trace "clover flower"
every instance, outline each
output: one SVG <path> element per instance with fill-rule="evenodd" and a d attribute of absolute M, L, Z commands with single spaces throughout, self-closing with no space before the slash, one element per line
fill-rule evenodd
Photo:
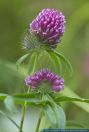
<path fill-rule="evenodd" d="M 39 71 L 32 75 L 27 77 L 25 80 L 25 82 L 27 86 L 31 86 L 32 91 L 33 90 L 36 90 L 40 87 L 38 86 L 42 86 L 42 83 L 47 83 L 47 81 L 50 85 L 51 91 L 57 91 L 55 92 L 60 91 L 64 89 L 64 79 L 63 79 L 59 76 L 53 73 L 47 69 L 43 69 Z M 46 90 L 46 87 L 45 88 Z"/>
<path fill-rule="evenodd" d="M 43 43 L 48 44 L 49 44 L 50 47 L 56 47 L 57 45 L 60 41 L 60 37 L 63 36 L 65 29 L 65 16 L 61 13 L 63 12 L 60 12 L 54 9 L 43 9 L 39 14 L 32 22 L 30 25 L 30 32 L 35 34 Z"/>

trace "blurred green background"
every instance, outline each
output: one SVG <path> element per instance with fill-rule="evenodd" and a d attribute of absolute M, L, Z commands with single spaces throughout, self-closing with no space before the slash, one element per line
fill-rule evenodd
<path fill-rule="evenodd" d="M 67 76 L 68 78 L 66 84 L 68 87 L 74 91 L 80 96 L 84 98 L 89 98 L 89 0 L 7 0 L 9 1 L 4 0 L 0 0 L 0 92 L 12 94 L 14 92 L 20 92 L 22 88 L 23 90 L 24 84 L 24 70 L 22 74 L 22 72 L 17 72 L 15 64 L 17 59 L 25 53 L 27 53 L 22 48 L 21 43 L 24 33 L 28 27 L 29 24 L 43 8 L 55 8 L 62 11 L 64 14 L 66 18 L 66 31 L 63 37 L 62 38 L 61 44 L 62 45 L 58 46 L 58 50 L 66 56 L 70 61 L 73 67 L 74 72 L 72 77 L 70 79 L 68 74 Z M 67 117 L 67 119 L 71 120 L 75 120 L 75 121 L 84 123 L 88 128 L 89 126 L 89 113 L 86 112 L 77 107 L 74 104 L 68 103 L 65 106 L 65 110 Z M 0 129 L 0 132 L 4 132 L 4 130 L 3 126 L 6 121 L 7 120 L 3 120 L 5 121 Z M 0 109 L 4 108 L 4 107 L 1 102 L 0 105 Z M 10 132 L 11 128 L 7 130 Z M 2 120 L 2 118 L 1 117 L 0 124 Z"/>

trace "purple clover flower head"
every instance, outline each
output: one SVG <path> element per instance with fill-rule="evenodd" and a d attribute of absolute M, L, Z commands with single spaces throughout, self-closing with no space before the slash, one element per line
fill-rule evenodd
<path fill-rule="evenodd" d="M 50 84 L 51 90 L 51 91 L 55 91 L 56 92 L 60 91 L 64 89 L 64 79 L 57 75 L 53 73 L 47 69 L 43 69 L 39 71 L 32 75 L 27 77 L 25 80 L 25 82 L 27 86 L 31 86 L 32 91 L 33 90 L 37 90 L 39 87 L 40 85 L 41 87 L 43 82 L 46 83 L 48 82 Z M 45 88 L 46 90 L 46 87 Z"/>
<path fill-rule="evenodd" d="M 49 44 L 50 47 L 56 47 L 56 46 L 60 41 L 60 37 L 63 36 L 63 35 L 65 31 L 65 17 L 62 13 L 62 12 L 57 11 L 59 10 L 51 9 L 43 9 L 38 15 L 32 22 L 30 25 L 30 31 L 31 33 L 35 33 L 36 37 L 37 35 L 39 39 L 42 40 L 43 43 Z"/>

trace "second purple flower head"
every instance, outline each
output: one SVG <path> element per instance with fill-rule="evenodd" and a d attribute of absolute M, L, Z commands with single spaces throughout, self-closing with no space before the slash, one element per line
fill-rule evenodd
<path fill-rule="evenodd" d="M 33 91 L 38 89 L 39 91 L 39 87 L 43 87 L 42 91 L 43 90 L 45 89 L 45 92 L 48 88 L 50 91 L 57 91 L 55 92 L 60 91 L 64 89 L 64 79 L 48 70 L 49 69 L 43 69 L 39 71 L 32 75 L 27 77 L 25 80 L 25 82 L 27 86 L 31 86 L 31 88 Z M 48 85 L 43 85 L 46 84 Z"/>

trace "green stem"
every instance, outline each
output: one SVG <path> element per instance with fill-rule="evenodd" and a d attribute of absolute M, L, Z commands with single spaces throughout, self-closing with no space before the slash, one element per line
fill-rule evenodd
<path fill-rule="evenodd" d="M 20 124 L 20 128 L 19 132 L 23 132 L 23 130 L 21 129 L 23 129 L 24 117 L 25 117 L 26 109 L 27 102 L 25 102 L 22 109 L 22 115 Z M 30 88 L 29 86 L 27 93 L 29 93 Z"/>
<path fill-rule="evenodd" d="M 38 57 L 37 53 L 35 59 L 34 63 L 33 68 L 31 72 L 31 76 L 33 74 L 35 70 Z"/>
<path fill-rule="evenodd" d="M 27 102 L 25 102 L 23 106 L 22 113 L 21 121 L 20 124 L 20 128 L 19 132 L 22 132 L 24 120 L 26 109 Z M 36 56 L 35 60 L 31 74 L 33 74 L 35 70 L 37 58 L 39 56 Z M 30 88 L 29 87 L 27 93 L 29 93 Z"/>
<path fill-rule="evenodd" d="M 39 132 L 40 123 L 41 123 L 42 116 L 43 114 L 41 109 L 40 113 L 37 124 L 36 128 L 36 132 Z"/>
<path fill-rule="evenodd" d="M 20 125 L 20 131 L 18 132 L 22 132 L 24 120 L 24 118 L 26 110 L 26 103 L 25 103 L 22 110 L 22 115 Z"/>

